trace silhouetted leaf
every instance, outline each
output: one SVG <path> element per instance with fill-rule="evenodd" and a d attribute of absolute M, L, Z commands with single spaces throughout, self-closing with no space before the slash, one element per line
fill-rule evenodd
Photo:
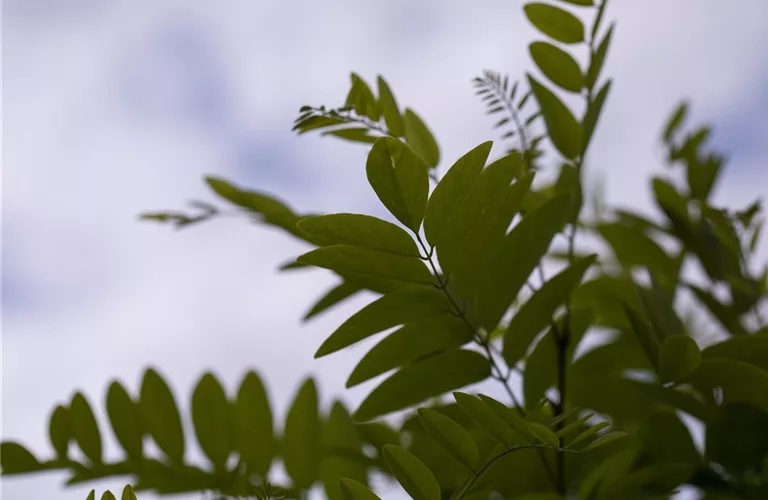
<path fill-rule="evenodd" d="M 300 388 L 290 408 L 286 419 L 284 435 L 281 445 L 281 453 L 286 471 L 293 481 L 294 485 L 299 488 L 308 489 L 318 478 L 321 455 L 320 446 L 320 425 L 318 409 L 318 397 L 314 381 L 308 378 Z"/>
<path fill-rule="evenodd" d="M 432 284 L 434 280 L 433 276 L 423 261 L 418 258 L 373 250 L 367 248 L 341 244 L 316 249 L 297 257 L 298 261 L 324 268 L 343 274 L 350 274 L 391 279 L 420 284 Z"/>
<path fill-rule="evenodd" d="M 275 452 L 275 439 L 273 433 L 273 419 L 266 390 L 259 376 L 255 372 L 251 371 L 245 375 L 238 391 L 237 397 L 234 403 L 234 430 L 236 451 L 247 466 L 248 470 L 265 478 L 271 465 Z"/>
<path fill-rule="evenodd" d="M 358 214 L 341 213 L 335 214 L 309 217 L 301 220 L 297 223 L 298 228 L 332 245 L 337 244 L 343 244 L 368 248 L 374 250 L 402 255 L 419 257 L 420 253 L 414 240 L 404 230 L 392 223 L 370 216 Z"/>
<path fill-rule="evenodd" d="M 403 118 L 404 122 L 404 132 L 406 140 L 409 146 L 422 158 L 429 168 L 436 167 L 440 159 L 440 151 L 437 143 L 432 133 L 423 121 L 413 110 L 406 108 Z"/>
<path fill-rule="evenodd" d="M 672 140 L 673 136 L 683 123 L 688 113 L 688 103 L 684 101 L 680 104 L 678 106 L 670 117 L 664 129 L 663 136 L 663 140 L 668 143 Z"/>
<path fill-rule="evenodd" d="M 145 372 L 140 391 L 139 408 L 144 426 L 162 451 L 174 462 L 183 462 L 185 443 L 179 412 L 172 393 L 167 384 L 155 370 L 150 368 Z"/>
<path fill-rule="evenodd" d="M 114 380 L 110 385 L 107 393 L 106 404 L 107 413 L 115 435 L 118 441 L 130 459 L 139 460 L 143 454 L 143 443 L 144 433 L 139 408 L 122 385 Z"/>
<path fill-rule="evenodd" d="M 412 149 L 396 139 L 385 137 L 376 141 L 369 154 L 366 165 L 367 176 L 370 184 L 385 207 L 403 224 L 415 232 L 419 229 L 425 212 L 428 195 L 429 185 L 427 166 L 424 161 Z"/>
<path fill-rule="evenodd" d="M 345 321 L 321 346 L 314 357 L 321 357 L 354 344 L 374 334 L 398 325 L 435 318 L 451 311 L 451 305 L 443 292 L 432 287 L 412 287 L 387 294 L 368 305 Z"/>
<path fill-rule="evenodd" d="M 409 495 L 415 500 L 441 500 L 441 493 L 439 484 L 428 468 L 416 457 L 403 448 L 395 445 L 388 445 L 384 447 L 384 457 L 390 469 L 397 480 Z"/>
<path fill-rule="evenodd" d="M 463 350 L 452 350 L 438 354 L 404 367 L 385 380 L 369 394 L 359 407 L 354 416 L 357 421 L 366 421 L 405 408 L 441 394 L 479 382 L 490 376 L 490 362 L 478 352 Z"/>
<path fill-rule="evenodd" d="M 49 439 L 56 452 L 57 458 L 61 460 L 67 460 L 69 444 L 73 436 L 72 435 L 71 425 L 69 421 L 69 412 L 66 407 L 58 405 L 52 413 L 49 422 Z"/>
<path fill-rule="evenodd" d="M 217 470 L 224 470 L 228 456 L 232 450 L 232 437 L 230 432 L 231 414 L 231 407 L 223 388 L 217 379 L 210 373 L 205 373 L 193 391 L 191 403 L 191 414 L 197 439 L 203 451 Z"/>
<path fill-rule="evenodd" d="M 578 18 L 569 12 L 554 6 L 538 2 L 532 2 L 524 5 L 524 11 L 530 22 L 544 34 L 556 40 L 566 44 L 574 44 L 584 41 L 584 26 Z"/>
<path fill-rule="evenodd" d="M 78 392 L 73 397 L 69 409 L 69 420 L 71 431 L 78 445 L 91 462 L 95 465 L 102 463 L 102 445 L 100 432 L 94 415 L 90 405 L 85 396 Z"/>
<path fill-rule="evenodd" d="M 568 91 L 577 93 L 580 92 L 584 85 L 584 76 L 579 65 L 571 55 L 559 48 L 547 42 L 537 41 L 529 44 L 529 52 L 535 64 L 542 72 L 551 81 L 558 86 Z"/>
<path fill-rule="evenodd" d="M 550 140 L 556 149 L 566 158 L 572 160 L 578 157 L 582 153 L 583 139 L 583 132 L 581 126 L 567 106 L 552 92 L 528 74 L 528 81 L 535 95 L 545 122 Z"/>
<path fill-rule="evenodd" d="M 3 475 L 19 474 L 41 470 L 42 466 L 34 456 L 25 447 L 18 443 L 10 441 L 4 441 L 0 443 L 0 463 Z"/>

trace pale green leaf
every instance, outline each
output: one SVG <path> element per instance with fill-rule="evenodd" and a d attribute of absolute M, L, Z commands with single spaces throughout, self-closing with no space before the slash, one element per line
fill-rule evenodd
<path fill-rule="evenodd" d="M 436 411 L 426 408 L 422 408 L 417 411 L 424 427 L 433 439 L 448 453 L 472 470 L 478 459 L 478 449 L 471 437 L 463 427 L 447 416 Z"/>
<path fill-rule="evenodd" d="M 406 140 L 409 146 L 422 158 L 429 168 L 436 167 L 440 159 L 440 152 L 439 147 L 432 133 L 420 117 L 413 110 L 406 108 L 403 118 L 404 122 L 404 132 Z"/>
<path fill-rule="evenodd" d="M 528 74 L 528 81 L 540 107 L 547 129 L 550 140 L 556 149 L 567 159 L 573 160 L 582 154 L 583 138 L 582 127 L 568 108 L 555 94 Z"/>
<path fill-rule="evenodd" d="M 395 445 L 388 445 L 384 447 L 384 457 L 389 468 L 397 480 L 409 495 L 415 500 L 441 500 L 441 491 L 438 483 L 434 476 L 426 466 L 419 459 L 403 448 Z"/>
<path fill-rule="evenodd" d="M 557 7 L 551 5 L 538 2 L 531 2 L 524 5 L 524 11 L 530 22 L 544 34 L 560 42 L 567 44 L 574 44 L 584 41 L 584 27 L 581 21 L 575 16 L 569 12 Z"/>
<path fill-rule="evenodd" d="M 447 349 L 459 347 L 472 340 L 472 333 L 464 322 L 453 314 L 445 314 L 433 319 L 411 323 L 402 327 L 386 337 L 369 351 L 357 365 L 347 380 L 346 387 L 352 387 L 388 371 L 433 353 Z"/>
<path fill-rule="evenodd" d="M 320 441 L 321 437 L 318 404 L 318 397 L 314 381 L 308 378 L 300 388 L 289 410 L 286 420 L 284 434 L 281 444 L 281 452 L 284 465 L 287 473 L 291 478 L 295 487 L 307 490 L 318 478 L 321 456 Z"/>
<path fill-rule="evenodd" d="M 411 257 L 373 250 L 366 248 L 347 245 L 334 245 L 313 250 L 298 257 L 298 261 L 334 271 L 343 274 L 359 275 L 365 277 L 384 278 L 419 284 L 432 284 L 434 280 L 433 276 L 424 262 L 417 257 Z"/>
<path fill-rule="evenodd" d="M 409 407 L 425 400 L 484 380 L 490 376 L 490 363 L 485 357 L 475 351 L 461 350 L 450 350 L 429 357 L 404 367 L 385 380 L 369 394 L 359 407 L 354 416 L 356 421 L 367 421 L 383 415 Z"/>
<path fill-rule="evenodd" d="M 399 325 L 435 318 L 451 311 L 451 305 L 444 292 L 431 287 L 408 287 L 385 295 L 368 305 L 345 321 L 321 346 L 314 357 L 321 357 L 352 345 L 374 334 Z"/>
<path fill-rule="evenodd" d="M 217 470 L 225 470 L 227 459 L 232 450 L 231 421 L 231 407 L 223 388 L 215 376 L 210 373 L 205 373 L 201 378 L 193 392 L 191 402 L 191 414 L 196 436 L 202 450 Z"/>
<path fill-rule="evenodd" d="M 549 80 L 561 88 L 571 92 L 578 93 L 584 86 L 584 76 L 579 65 L 573 57 L 568 53 L 548 42 L 537 41 L 529 44 L 529 52 L 535 64 Z"/>
<path fill-rule="evenodd" d="M 326 241 L 331 245 L 342 244 L 367 248 L 379 251 L 402 255 L 419 257 L 420 253 L 414 240 L 404 230 L 392 223 L 367 215 L 344 213 L 309 217 L 299 221 L 297 225 L 299 229 L 306 232 L 319 239 Z"/>

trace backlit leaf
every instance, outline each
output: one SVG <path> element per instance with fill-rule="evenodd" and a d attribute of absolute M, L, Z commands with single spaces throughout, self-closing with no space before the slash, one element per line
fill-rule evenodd
<path fill-rule="evenodd" d="M 570 54 L 555 46 L 547 42 L 537 41 L 529 44 L 529 52 L 535 64 L 549 80 L 558 86 L 568 91 L 577 93 L 580 92 L 584 85 L 584 76 L 579 65 L 576 61 Z"/>
<path fill-rule="evenodd" d="M 550 140 L 556 149 L 566 158 L 572 160 L 578 157 L 582 153 L 583 139 L 583 132 L 581 126 L 567 106 L 551 91 L 528 74 L 528 81 L 535 95 L 545 122 Z"/>
<path fill-rule="evenodd" d="M 73 397 L 69 409 L 69 420 L 72 433 L 78 445 L 91 462 L 95 465 L 101 463 L 102 457 L 102 445 L 100 432 L 94 415 L 90 405 L 84 395 L 78 392 Z"/>
<path fill-rule="evenodd" d="M 407 143 L 426 163 L 429 168 L 436 167 L 440 159 L 440 151 L 437 143 L 432 133 L 420 117 L 413 110 L 406 108 L 403 118 L 404 122 L 404 132 Z"/>
<path fill-rule="evenodd" d="M 369 394 L 359 407 L 354 416 L 357 421 L 366 421 L 413 405 L 435 396 L 479 382 L 490 376 L 490 364 L 487 358 L 476 352 L 465 350 L 450 350 L 427 358 L 415 363 L 404 367 L 385 380 Z"/>
<path fill-rule="evenodd" d="M 472 333 L 461 319 L 452 314 L 445 314 L 433 319 L 407 324 L 386 337 L 369 351 L 361 360 L 348 378 L 346 386 L 351 387 L 391 370 L 430 354 L 447 349 L 456 348 L 461 346 L 472 340 Z"/>
<path fill-rule="evenodd" d="M 308 378 L 300 388 L 289 410 L 286 420 L 284 434 L 281 444 L 281 452 L 285 469 L 293 481 L 294 486 L 304 489 L 308 489 L 314 481 L 318 479 L 321 453 L 320 446 L 320 424 L 318 408 L 318 397 L 314 381 Z"/>
<path fill-rule="evenodd" d="M 415 151 L 400 141 L 389 137 L 384 137 L 375 142 L 367 158 L 366 169 L 368 179 L 370 184 L 385 207 L 404 225 L 414 231 L 418 231 L 424 215 L 428 196 L 429 184 L 427 166 Z"/>
<path fill-rule="evenodd" d="M 574 44 L 584 41 L 584 27 L 581 21 L 575 16 L 569 12 L 554 6 L 538 2 L 531 2 L 524 5 L 524 11 L 530 22 L 544 34 L 560 42 L 567 44 Z"/>
<path fill-rule="evenodd" d="M 388 445 L 384 447 L 384 457 L 390 469 L 397 480 L 409 495 L 415 500 L 441 500 L 441 491 L 438 483 L 434 476 L 430 471 L 420 460 L 403 448 L 395 445 Z"/>
<path fill-rule="evenodd" d="M 463 427 L 450 418 L 436 411 L 426 408 L 420 408 L 418 413 L 424 427 L 433 439 L 447 452 L 471 469 L 473 468 L 478 458 L 478 452 L 477 447 L 471 437 Z"/>
<path fill-rule="evenodd" d="M 196 436 L 202 450 L 210 460 L 217 470 L 225 469 L 227 459 L 232 449 L 232 437 L 230 433 L 231 413 L 231 407 L 223 388 L 218 380 L 210 373 L 206 373 L 202 377 L 193 391 L 191 402 L 191 414 Z"/>
<path fill-rule="evenodd" d="M 298 261 L 324 268 L 343 274 L 347 274 L 392 279 L 406 282 L 422 284 L 432 284 L 434 280 L 433 276 L 423 261 L 417 257 L 411 257 L 373 250 L 367 248 L 341 244 L 316 249 L 297 257 Z"/>
<path fill-rule="evenodd" d="M 451 312 L 451 304 L 443 292 L 432 287 L 411 287 L 387 294 L 365 307 L 345 321 L 321 346 L 315 355 L 316 359 L 354 344 L 374 334 L 395 326 L 437 317 L 447 313 Z"/>
<path fill-rule="evenodd" d="M 140 391 L 139 408 L 144 426 L 162 451 L 175 462 L 183 462 L 185 443 L 183 431 L 178 408 L 171 391 L 167 384 L 155 370 L 151 368 L 145 371 Z"/>
<path fill-rule="evenodd" d="M 342 244 L 367 248 L 379 251 L 402 255 L 419 257 L 420 253 L 414 240 L 404 230 L 392 223 L 367 215 L 344 213 L 309 217 L 301 220 L 297 223 L 298 228 L 332 245 L 337 244 Z"/>

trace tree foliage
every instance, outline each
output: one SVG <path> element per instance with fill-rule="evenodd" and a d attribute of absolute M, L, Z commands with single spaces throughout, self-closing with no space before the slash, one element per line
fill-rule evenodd
<path fill-rule="evenodd" d="M 299 215 L 278 199 L 213 177 L 205 180 L 216 195 L 249 218 L 278 227 L 316 247 L 282 266 L 286 269 L 321 267 L 336 273 L 341 281 L 310 307 L 307 320 L 365 289 L 379 296 L 328 335 L 315 357 L 328 356 L 394 327 L 365 354 L 348 378 L 347 387 L 387 374 L 354 411 L 335 401 L 327 412 L 319 406 L 316 383 L 308 378 L 298 390 L 284 423 L 274 421 L 266 387 L 256 372 L 246 373 L 236 393 L 228 393 L 212 373 L 203 374 L 191 395 L 191 429 L 184 429 L 174 395 L 158 371 L 147 368 L 138 394 L 130 394 L 117 380 L 109 386 L 105 400 L 109 424 L 124 453 L 121 460 L 107 463 L 102 455 L 103 432 L 85 395 L 78 393 L 54 409 L 49 420 L 53 458 L 41 460 L 16 441 L 2 442 L 3 475 L 67 469 L 70 485 L 115 476 L 131 477 L 122 499 L 148 489 L 163 494 L 199 491 L 263 498 L 302 498 L 313 485 L 322 484 L 329 499 L 368 500 L 379 498 L 368 486 L 372 475 L 388 476 L 415 500 L 506 498 L 598 500 L 668 498 L 682 485 L 697 486 L 707 499 L 768 499 L 768 332 L 759 310 L 765 302 L 768 268 L 757 271 L 753 259 L 762 224 L 760 201 L 737 210 L 715 205 L 709 197 L 722 173 L 724 158 L 708 147 L 709 128 L 686 127 L 687 103 L 674 110 L 661 135 L 669 166 L 683 175 L 653 177 L 651 187 L 658 211 L 655 217 L 619 210 L 584 215 L 583 165 L 612 84 L 602 74 L 615 25 L 602 26 L 606 0 L 557 0 L 527 3 L 522 12 L 545 39 L 531 42 L 530 53 L 538 72 L 510 85 L 508 77 L 487 71 L 473 83 L 511 145 L 503 156 L 489 162 L 491 142 L 478 145 L 437 176 L 440 149 L 427 124 L 410 108 L 402 109 L 384 78 L 377 77 L 376 92 L 354 72 L 350 90 L 341 108 L 303 106 L 293 128 L 300 134 L 314 131 L 370 147 L 365 169 L 370 185 L 396 223 L 361 214 Z M 215 218 L 221 209 L 197 201 L 198 215 L 175 212 L 146 214 L 142 217 L 180 227 Z M 493 378 L 506 390 L 506 401 L 471 392 L 474 384 Z M 209 463 L 190 463 L 185 449 L 194 435 Z M 577 232 L 599 239 L 603 249 L 593 254 L 577 246 Z M 704 428 L 704 450 L 697 449 L 683 414 Z M 290 480 L 278 486 L 269 477 L 274 461 L 283 462 Z M 534 183 L 539 171 L 559 168 L 552 184 Z M 697 262 L 704 273 L 695 279 L 682 272 L 688 262 Z M 609 341 L 589 344 L 590 332 L 612 332 Z M 563 102 L 567 94 L 583 99 L 580 112 Z M 706 319 L 692 323 L 687 298 Z M 582 46 L 589 53 L 584 68 L 574 51 Z M 513 373 L 522 377 L 522 394 L 510 383 Z M 144 445 L 151 438 L 162 455 L 150 454 Z M 78 446 L 86 460 L 72 458 L 71 447 Z M 406 409 L 400 421 L 381 419 Z"/>

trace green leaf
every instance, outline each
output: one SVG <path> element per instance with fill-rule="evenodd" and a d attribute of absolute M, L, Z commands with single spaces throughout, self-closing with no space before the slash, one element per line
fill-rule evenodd
<path fill-rule="evenodd" d="M 580 6 L 593 6 L 593 0 L 559 0 L 561 1 L 575 5 Z"/>
<path fill-rule="evenodd" d="M 439 246 L 452 222 L 460 200 L 469 190 L 472 184 L 479 176 L 492 149 L 493 141 L 487 141 L 474 148 L 457 160 L 445 174 L 435 188 L 428 201 L 424 218 L 424 231 L 428 242 L 433 246 Z"/>
<path fill-rule="evenodd" d="M 351 479 L 344 478 L 340 480 L 341 491 L 344 500 L 382 500 L 377 495 L 364 485 Z"/>
<path fill-rule="evenodd" d="M 138 406 L 132 399 L 124 387 L 117 381 L 113 381 L 110 385 L 107 393 L 106 404 L 107 413 L 116 438 L 130 459 L 139 460 L 143 455 L 143 444 L 144 432 Z"/>
<path fill-rule="evenodd" d="M 601 436 L 585 447 L 584 451 L 589 451 L 599 447 L 601 447 L 612 443 L 630 436 L 627 432 L 618 431 Z"/>
<path fill-rule="evenodd" d="M 590 64 L 586 76 L 586 87 L 591 90 L 597 82 L 603 67 L 609 46 L 611 41 L 615 24 L 612 24 L 595 51 L 592 54 Z"/>
<path fill-rule="evenodd" d="M 586 424 L 594 415 L 594 413 L 590 413 L 574 421 L 563 427 L 556 432 L 556 438 L 568 438 L 572 436 L 576 435 L 581 432 Z"/>
<path fill-rule="evenodd" d="M 441 500 L 441 491 L 438 482 L 430 471 L 420 460 L 403 448 L 395 445 L 388 445 L 384 447 L 384 457 L 389 468 L 397 480 L 409 495 L 415 500 Z"/>
<path fill-rule="evenodd" d="M 411 148 L 400 141 L 389 137 L 384 137 L 375 142 L 368 156 L 366 166 L 367 177 L 370 184 L 385 207 L 402 223 L 413 231 L 417 232 L 424 216 L 428 196 L 429 184 L 427 166 L 424 162 Z"/>
<path fill-rule="evenodd" d="M 308 378 L 301 387 L 289 410 L 285 425 L 284 436 L 281 445 L 282 457 L 286 471 L 293 481 L 294 486 L 301 489 L 309 489 L 312 484 L 318 477 L 320 462 L 320 423 L 318 409 L 318 397 L 314 381 Z"/>
<path fill-rule="evenodd" d="M 172 393 L 167 384 L 155 370 L 151 368 L 145 371 L 140 391 L 139 407 L 143 424 L 161 450 L 174 462 L 183 462 L 185 442 L 179 412 Z"/>
<path fill-rule="evenodd" d="M 459 318 L 452 314 L 445 314 L 433 319 L 411 323 L 402 327 L 386 337 L 369 351 L 357 365 L 347 380 L 346 387 L 352 387 L 395 368 L 402 366 L 428 355 L 436 352 L 459 347 L 471 341 L 473 336 L 465 323 Z"/>
<path fill-rule="evenodd" d="M 557 341 L 554 332 L 551 328 L 538 342 L 531 353 L 526 359 L 524 368 L 523 387 L 524 400 L 526 408 L 534 409 L 545 395 L 546 391 L 557 383 L 557 366 L 554 362 L 557 358 Z"/>
<path fill-rule="evenodd" d="M 113 493 L 111 491 L 107 490 L 102 494 L 101 499 L 102 500 L 117 500 Z"/>
<path fill-rule="evenodd" d="M 726 305 L 721 303 L 716 297 L 707 291 L 694 285 L 689 284 L 688 287 L 693 293 L 699 301 L 703 303 L 709 311 L 726 329 L 732 335 L 743 335 L 747 333 L 740 321 L 739 317 L 731 308 Z"/>
<path fill-rule="evenodd" d="M 658 368 L 659 374 L 663 381 L 680 382 L 686 379 L 689 375 L 695 371 L 701 361 L 701 352 L 697 344 L 694 339 L 686 335 L 673 335 L 666 338 L 661 345 L 659 353 Z"/>
<path fill-rule="evenodd" d="M 675 133 L 682 125 L 688 113 L 688 103 L 684 101 L 678 105 L 674 112 L 670 117 L 664 129 L 663 136 L 664 143 L 670 143 Z"/>
<path fill-rule="evenodd" d="M 692 237 L 692 231 L 688 208 L 685 200 L 675 188 L 672 184 L 660 178 L 654 178 L 652 184 L 657 205 L 660 207 L 672 224 L 676 235 L 684 242 L 690 242 Z"/>
<path fill-rule="evenodd" d="M 231 407 L 224 390 L 220 383 L 212 373 L 206 373 L 202 377 L 193 391 L 191 402 L 191 414 L 197 439 L 203 451 L 217 470 L 225 470 L 227 460 L 232 449 L 232 437 L 230 433 Z"/>
<path fill-rule="evenodd" d="M 472 470 L 478 459 L 478 449 L 471 437 L 463 427 L 450 418 L 434 410 L 426 408 L 422 408 L 417 410 L 423 426 L 434 440 L 447 452 Z"/>
<path fill-rule="evenodd" d="M 420 253 L 413 238 L 401 228 L 389 222 L 367 215 L 345 213 L 309 217 L 301 220 L 297 223 L 298 228 L 319 239 L 327 241 L 330 245 L 341 244 L 362 247 L 383 252 L 387 252 L 400 255 L 420 257 Z"/>
<path fill-rule="evenodd" d="M 741 403 L 723 405 L 718 410 L 713 419 L 709 421 L 706 430 L 706 453 L 709 458 L 727 468 L 729 473 L 744 473 L 749 469 L 758 470 L 761 463 L 768 454 L 768 435 L 765 431 L 768 427 L 768 413 L 761 411 L 750 405 Z"/>
<path fill-rule="evenodd" d="M 439 147 L 432 133 L 420 117 L 413 110 L 406 108 L 403 118 L 404 122 L 404 135 L 409 146 L 422 158 L 429 168 L 436 167 L 440 159 L 440 152 Z"/>
<path fill-rule="evenodd" d="M 102 463 L 102 445 L 100 432 L 94 415 L 90 405 L 84 395 L 78 392 L 72 398 L 69 410 L 69 420 L 73 436 L 81 449 L 91 462 L 95 465 Z"/>
<path fill-rule="evenodd" d="M 640 343 L 648 359 L 652 366 L 657 367 L 659 356 L 659 341 L 654 334 L 648 323 L 626 303 L 622 303 L 626 316 L 636 337 Z"/>
<path fill-rule="evenodd" d="M 369 129 L 365 127 L 354 127 L 350 128 L 346 128 L 327 131 L 321 134 L 323 136 L 332 136 L 347 140 L 354 142 L 359 142 L 369 144 L 374 143 L 378 138 L 378 136 L 369 135 Z"/>
<path fill-rule="evenodd" d="M 571 441 L 568 446 L 570 448 L 591 438 L 597 434 L 601 430 L 609 426 L 610 424 L 606 422 L 601 422 L 590 427 L 586 430 L 580 434 L 575 437 Z"/>
<path fill-rule="evenodd" d="M 258 375 L 251 370 L 245 375 L 239 389 L 234 405 L 234 430 L 236 450 L 247 466 L 248 470 L 263 477 L 267 477 L 275 452 L 275 440 L 273 432 L 273 420 L 268 397 L 265 387 Z"/>
<path fill-rule="evenodd" d="M 498 401 L 483 394 L 479 394 L 478 397 L 504 420 L 513 430 L 527 441 L 532 443 L 534 438 L 533 434 L 527 426 L 526 422 L 522 419 L 518 412 Z"/>
<path fill-rule="evenodd" d="M 582 153 L 583 139 L 583 132 L 581 126 L 567 106 L 553 93 L 527 73 L 528 80 L 539 104 L 547 129 L 549 137 L 554 147 L 567 159 L 574 160 Z"/>
<path fill-rule="evenodd" d="M 689 165 L 687 169 L 687 178 L 691 193 L 693 197 L 703 202 L 709 198 L 715 183 L 721 171 L 722 161 L 719 157 L 711 155 L 699 163 Z"/>
<path fill-rule="evenodd" d="M 584 26 L 578 18 L 569 12 L 551 5 L 537 2 L 532 2 L 524 5 L 524 12 L 531 23 L 544 34 L 560 42 L 567 44 L 573 44 L 583 42 L 585 33 Z"/>
<path fill-rule="evenodd" d="M 137 500 L 137 498 L 133 488 L 129 485 L 126 485 L 122 491 L 121 500 Z"/>
<path fill-rule="evenodd" d="M 95 490 L 92 489 L 88 495 L 86 500 L 95 500 Z"/>
<path fill-rule="evenodd" d="M 349 478 L 365 484 L 368 480 L 367 465 L 354 457 L 364 457 L 362 450 L 362 443 L 356 426 L 343 404 L 337 401 L 332 408 L 323 430 L 324 445 L 328 450 L 322 460 L 320 471 L 320 476 L 324 484 L 324 489 L 329 500 L 340 500 L 345 498 L 339 482 L 343 478 Z"/>
<path fill-rule="evenodd" d="M 346 105 L 353 105 L 357 114 L 361 116 L 366 116 L 376 123 L 380 117 L 379 104 L 367 83 L 360 76 L 353 72 L 351 75 L 352 86 Z"/>
<path fill-rule="evenodd" d="M 69 444 L 72 438 L 72 434 L 71 425 L 69 421 L 69 412 L 65 406 L 58 405 L 52 413 L 49 422 L 49 439 L 56 452 L 58 460 L 67 460 Z"/>
<path fill-rule="evenodd" d="M 705 359 L 730 359 L 745 362 L 762 369 L 768 372 L 768 336 L 752 335 L 744 336 L 733 337 L 721 342 L 711 345 L 702 351 L 702 357 Z"/>
<path fill-rule="evenodd" d="M 583 134 L 584 138 L 582 151 L 587 151 L 603 109 L 611 88 L 612 80 L 608 80 L 598 92 L 593 100 L 588 105 L 583 121 Z"/>
<path fill-rule="evenodd" d="M 535 422 L 528 422 L 527 425 L 531 432 L 538 440 L 547 445 L 555 449 L 559 449 L 559 441 L 557 435 L 545 426 L 539 423 Z"/>
<path fill-rule="evenodd" d="M 306 321 L 312 318 L 348 298 L 361 291 L 361 288 L 355 284 L 345 281 L 331 289 L 319 299 L 315 303 L 305 315 L 303 320 Z"/>
<path fill-rule="evenodd" d="M 0 465 L 2 468 L 2 475 L 18 474 L 37 471 L 42 469 L 42 465 L 38 461 L 25 447 L 18 443 L 10 441 L 0 442 Z"/>
<path fill-rule="evenodd" d="M 368 395 L 354 415 L 356 421 L 366 421 L 414 405 L 432 397 L 479 382 L 490 376 L 490 362 L 478 352 L 463 350 L 451 350 L 428 357 L 418 362 L 404 367 L 385 380 Z"/>
<path fill-rule="evenodd" d="M 637 266 L 646 267 L 652 272 L 657 274 L 670 281 L 676 279 L 679 269 L 678 264 L 663 250 L 661 246 L 639 229 L 618 223 L 597 225 L 597 230 L 610 246 L 619 262 L 627 268 Z"/>
<path fill-rule="evenodd" d="M 554 237 L 565 222 L 571 207 L 571 195 L 557 195 L 526 215 L 511 231 L 506 237 L 499 251 L 488 259 L 488 267 L 481 277 L 483 284 L 480 288 L 483 294 L 477 304 L 477 315 L 486 331 L 492 331 L 496 326 L 530 275 L 545 255 Z"/>
<path fill-rule="evenodd" d="M 403 137 L 405 128 L 402 116 L 393 93 L 384 78 L 379 76 L 377 80 L 380 105 L 382 114 L 389 132 L 396 137 Z"/>
<path fill-rule="evenodd" d="M 703 359 L 696 370 L 687 380 L 691 385 L 702 390 L 710 390 L 719 387 L 723 390 L 723 403 L 748 403 L 763 411 L 768 413 L 768 372 L 742 361 L 726 359 Z"/>
<path fill-rule="evenodd" d="M 583 74 L 579 65 L 576 61 L 570 54 L 555 46 L 547 42 L 537 41 L 529 44 L 529 52 L 534 62 L 546 77 L 556 85 L 568 91 L 576 93 L 580 92 L 585 83 Z"/>
<path fill-rule="evenodd" d="M 515 433 L 505 420 L 491 407 L 479 397 L 460 392 L 454 392 L 453 395 L 457 403 L 479 428 L 508 448 L 517 444 Z"/>
<path fill-rule="evenodd" d="M 297 261 L 338 272 L 364 276 L 379 277 L 421 284 L 432 284 L 434 280 L 433 276 L 422 260 L 417 257 L 409 257 L 348 245 L 334 245 L 316 249 L 297 257 Z"/>
<path fill-rule="evenodd" d="M 450 312 L 452 306 L 443 292 L 432 287 L 408 287 L 385 295 L 368 305 L 345 321 L 321 346 L 315 355 L 316 358 L 327 355 L 352 345 L 374 334 L 396 326 L 437 317 Z"/>
<path fill-rule="evenodd" d="M 505 333 L 504 338 L 503 356 L 508 366 L 514 366 L 516 362 L 524 357 L 531 344 L 539 333 L 552 321 L 554 314 L 558 308 L 567 302 L 574 290 L 580 283 L 586 271 L 596 261 L 597 255 L 592 255 L 586 258 L 576 261 L 546 283 L 525 303 L 520 308 L 512 318 Z"/>

